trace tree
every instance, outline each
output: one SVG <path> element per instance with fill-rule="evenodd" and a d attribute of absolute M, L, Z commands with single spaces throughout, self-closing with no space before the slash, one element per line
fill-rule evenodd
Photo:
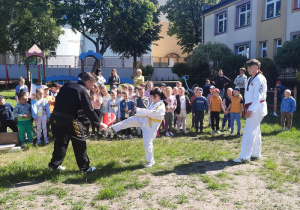
<path fill-rule="evenodd" d="M 117 37 L 122 37 L 122 33 L 126 34 L 126 39 L 135 38 L 139 35 L 144 34 L 148 28 L 153 27 L 153 11 L 155 14 L 156 5 L 149 0 L 87 0 L 83 1 L 73 0 L 64 0 L 63 4 L 60 0 L 53 0 L 55 7 L 55 13 L 56 17 L 66 16 L 69 24 L 70 24 L 74 32 L 80 32 L 81 34 L 95 45 L 96 52 L 104 55 L 108 47 L 114 46 L 114 50 L 120 43 L 124 45 L 124 42 L 119 41 Z M 122 48 L 131 47 L 127 41 Z M 60 19 L 59 21 L 62 25 L 65 20 Z M 141 12 L 135 10 L 141 8 Z M 95 62 L 93 70 L 95 70 L 96 62 Z M 119 52 L 125 52 L 122 50 L 118 50 Z M 138 13 L 137 17 L 133 16 Z M 143 15 L 142 12 L 146 12 Z"/>
<path fill-rule="evenodd" d="M 121 26 L 120 31 L 121 29 L 122 33 L 118 33 L 115 38 L 110 47 L 114 53 L 120 54 L 126 58 L 133 57 L 133 63 L 134 75 L 137 68 L 137 57 L 141 57 L 145 54 L 151 51 L 151 47 L 153 42 L 158 40 L 161 38 L 159 35 L 161 29 L 161 25 L 158 25 L 159 21 L 158 17 L 159 13 L 157 9 L 158 5 L 156 0 L 150 1 L 144 1 L 143 4 L 139 3 L 125 2 L 124 6 L 130 11 L 130 16 L 129 14 L 125 17 L 128 24 Z"/>
<path fill-rule="evenodd" d="M 289 68 L 295 70 L 300 70 L 300 39 L 294 39 L 294 40 L 284 43 L 281 49 L 279 50 L 278 51 L 274 58 L 275 63 L 282 69 Z"/>
<path fill-rule="evenodd" d="M 225 44 L 219 43 L 214 43 L 209 42 L 200 45 L 196 48 L 195 48 L 190 59 L 190 64 L 192 68 L 200 69 L 199 67 L 203 66 L 204 64 L 208 64 L 212 63 L 213 69 L 215 71 L 217 70 L 219 62 L 220 62 L 223 57 L 233 55 L 233 53 L 230 48 L 228 48 Z M 206 75 L 209 76 L 209 74 Z"/>
<path fill-rule="evenodd" d="M 278 76 L 278 69 L 275 64 L 273 60 L 268 58 L 257 58 L 261 63 L 261 68 L 260 68 L 267 80 L 267 83 L 269 87 L 274 87 L 276 83 Z"/>
<path fill-rule="evenodd" d="M 46 0 L 29 0 L 25 1 L 19 0 L 0 0 L 0 16 L 1 14 L 0 23 L 0 53 L 8 53 L 17 54 L 24 56 L 26 51 L 30 49 L 33 44 L 37 44 L 40 48 L 42 50 L 46 52 L 54 48 L 56 48 L 59 43 L 59 37 L 63 32 L 52 17 L 52 5 Z"/>
<path fill-rule="evenodd" d="M 178 44 L 182 47 L 183 53 L 189 53 L 193 51 L 194 47 L 201 43 L 202 39 L 202 18 L 204 6 L 211 5 L 215 4 L 219 2 L 218 0 L 168 0 L 162 8 L 162 12 L 167 15 L 166 16 L 170 22 L 168 31 L 168 35 L 172 36 L 175 35 L 178 40 Z"/>
<path fill-rule="evenodd" d="M 229 55 L 231 56 L 226 56 L 222 58 L 219 64 L 219 68 L 224 70 L 224 74 L 228 77 L 232 79 L 235 79 L 237 75 L 239 75 L 240 74 L 239 69 L 242 67 L 244 67 L 247 61 L 247 59 L 245 56 L 237 55 Z"/>

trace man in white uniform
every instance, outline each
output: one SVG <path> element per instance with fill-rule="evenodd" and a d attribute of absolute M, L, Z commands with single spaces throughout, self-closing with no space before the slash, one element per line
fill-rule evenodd
<path fill-rule="evenodd" d="M 253 158 L 260 158 L 261 154 L 261 137 L 260 124 L 262 120 L 267 114 L 266 94 L 267 92 L 267 82 L 260 69 L 261 64 L 257 59 L 253 59 L 247 62 L 247 67 L 248 71 L 251 76 L 247 81 L 246 85 L 245 96 L 245 105 L 244 112 L 246 120 L 246 124 L 244 130 L 242 140 L 240 157 L 233 161 L 239 163 L 249 161 Z"/>

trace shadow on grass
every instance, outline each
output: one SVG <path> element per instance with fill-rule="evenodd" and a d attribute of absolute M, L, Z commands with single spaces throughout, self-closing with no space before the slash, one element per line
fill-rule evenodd
<path fill-rule="evenodd" d="M 6 189 L 14 187 L 22 187 L 22 186 L 39 184 L 45 181 L 60 182 L 70 184 L 88 184 L 93 183 L 102 178 L 109 177 L 113 175 L 122 173 L 128 171 L 134 171 L 143 168 L 142 164 L 122 166 L 117 162 L 110 162 L 103 166 L 96 166 L 96 171 L 90 174 L 85 174 L 77 170 L 67 170 L 62 172 L 57 170 L 50 171 L 47 169 L 39 169 L 33 168 L 25 169 L 11 170 L 7 172 L 3 169 L 0 170 L 1 177 L 0 182 L 0 189 Z"/>
<path fill-rule="evenodd" d="M 183 164 L 181 165 L 175 166 L 173 170 L 167 170 L 155 172 L 154 171 L 153 175 L 158 176 L 162 176 L 174 173 L 178 175 L 183 175 L 200 174 L 204 174 L 209 171 L 217 171 L 222 170 L 227 167 L 238 165 L 231 161 L 217 161 L 211 162 L 213 161 L 202 161 L 200 162 L 191 162 L 187 164 Z"/>

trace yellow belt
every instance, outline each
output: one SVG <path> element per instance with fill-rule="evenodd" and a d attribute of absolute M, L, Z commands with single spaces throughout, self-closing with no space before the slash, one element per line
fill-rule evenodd
<path fill-rule="evenodd" d="M 161 123 L 162 120 L 155 119 L 148 117 L 150 116 L 140 115 L 136 115 L 134 116 L 141 117 L 146 117 L 148 120 L 150 128 L 152 125 L 152 120 L 154 122 Z"/>

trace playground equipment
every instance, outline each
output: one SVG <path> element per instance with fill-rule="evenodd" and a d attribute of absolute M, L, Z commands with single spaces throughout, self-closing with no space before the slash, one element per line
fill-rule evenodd
<path fill-rule="evenodd" d="M 84 61 L 86 57 L 92 57 L 96 59 L 97 61 L 97 68 L 100 68 L 100 60 L 102 57 L 103 56 L 99 53 L 95 53 L 94 51 L 90 50 L 88 52 L 82 53 L 80 54 L 79 58 L 81 61 L 81 73 L 84 73 Z"/>
<path fill-rule="evenodd" d="M 191 87 L 193 88 L 189 88 L 187 81 L 189 79 L 189 75 L 184 75 L 184 76 L 180 78 L 184 79 L 188 92 L 189 91 L 193 93 L 193 89 L 196 87 L 200 87 L 196 84 L 195 84 Z"/>

